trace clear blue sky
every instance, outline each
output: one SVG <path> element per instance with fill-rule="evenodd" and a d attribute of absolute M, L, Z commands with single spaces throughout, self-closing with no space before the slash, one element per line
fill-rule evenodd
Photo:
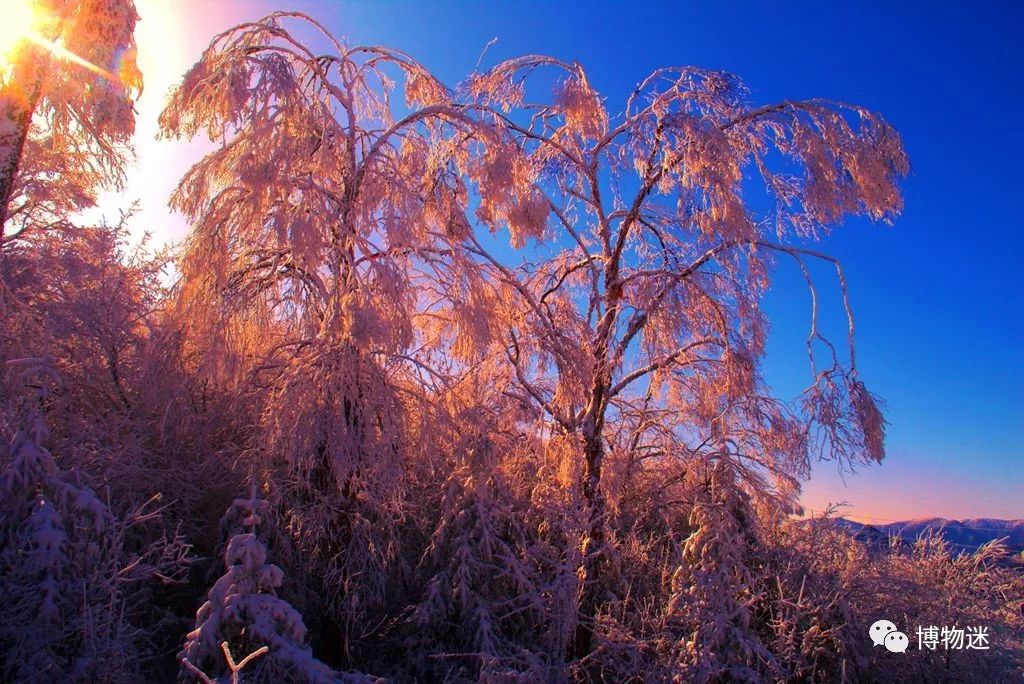
<path fill-rule="evenodd" d="M 777 7 L 762 2 L 598 4 L 594 3 L 284 2 L 259 2 L 262 10 L 292 8 L 308 11 L 350 42 L 387 44 L 411 53 L 450 84 L 471 72 L 485 43 L 498 36 L 484 63 L 523 53 L 544 53 L 581 62 L 613 112 L 639 79 L 660 65 L 694 65 L 733 72 L 747 83 L 757 104 L 810 96 L 840 99 L 880 111 L 901 132 L 913 166 L 905 187 L 906 211 L 893 227 L 851 221 L 824 243 L 846 266 L 858 328 L 858 363 L 864 380 L 888 402 L 890 426 L 888 461 L 842 481 L 828 462 L 819 466 L 804 498 L 811 509 L 830 501 L 849 500 L 852 515 L 883 520 L 910 517 L 1024 517 L 1024 363 L 1024 307 L 1019 290 L 1024 242 L 1017 204 L 1023 182 L 1022 107 L 1020 29 L 1024 22 L 1022 2 L 806 2 Z M 767 378 L 782 397 L 794 397 L 808 380 L 803 345 L 809 304 L 798 274 L 783 270 L 766 303 L 773 322 Z M 227 1 L 228 14 L 250 17 L 260 14 L 253 5 Z"/>

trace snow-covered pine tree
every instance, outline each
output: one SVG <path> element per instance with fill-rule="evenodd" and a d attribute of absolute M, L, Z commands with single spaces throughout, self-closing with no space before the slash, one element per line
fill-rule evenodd
<path fill-rule="evenodd" d="M 757 599 L 754 580 L 748 560 L 751 546 L 750 536 L 755 517 L 747 495 L 740 488 L 734 467 L 726 455 L 712 462 L 695 464 L 690 473 L 694 501 L 689 521 L 692 532 L 684 545 L 682 561 L 671 578 L 671 593 L 666 612 L 666 624 L 676 640 L 674 647 L 677 660 L 679 681 L 696 682 L 760 682 L 777 668 L 774 657 L 760 641 L 753 619 L 753 608 Z"/>
<path fill-rule="evenodd" d="M 149 579 L 171 580 L 184 566 L 187 547 L 178 538 L 150 543 L 138 551 L 130 551 L 125 539 L 131 527 L 156 515 L 142 507 L 120 518 L 85 484 L 79 472 L 63 470 L 44 444 L 49 434 L 42 414 L 52 387 L 61 383 L 49 357 L 11 360 L 8 365 L 21 372 L 22 381 L 37 388 L 31 400 L 23 402 L 21 426 L 14 437 L 6 464 L 0 472 L 0 609 L 0 680 L 26 682 L 79 681 L 130 682 L 140 680 L 148 628 L 139 626 L 140 607 Z"/>
<path fill-rule="evenodd" d="M 283 581 L 283 572 L 278 566 L 267 562 L 267 548 L 257 532 L 264 526 L 267 504 L 253 489 L 249 498 L 236 499 L 225 516 L 225 521 L 239 523 L 246 531 L 239 531 L 230 538 L 224 556 L 226 570 L 209 591 L 207 600 L 197 613 L 195 629 L 188 634 L 179 658 L 182 663 L 182 678 L 188 681 L 231 681 L 237 667 L 226 657 L 230 652 L 239 663 L 265 646 L 268 650 L 263 655 L 250 659 L 244 675 L 246 682 L 363 682 L 369 679 L 358 675 L 339 675 L 315 658 L 306 641 L 306 628 L 299 612 L 276 594 Z"/>
<path fill-rule="evenodd" d="M 250 533 L 256 535 L 265 545 L 272 544 L 279 536 L 270 514 L 270 502 L 261 496 L 254 475 L 250 479 L 250 488 L 248 496 L 234 499 L 221 520 L 220 527 L 222 535 L 228 540 L 239 534 Z"/>
<path fill-rule="evenodd" d="M 468 436 L 459 449 L 459 463 L 445 484 L 440 519 L 419 567 L 430 576 L 423 599 L 415 608 L 414 619 L 421 635 L 417 647 L 431 651 L 432 674 L 448 681 L 517 681 L 544 678 L 538 647 L 528 651 L 522 648 L 541 637 L 543 602 L 529 558 L 528 535 L 523 526 L 522 515 L 513 508 L 516 495 L 502 475 L 494 445 L 484 433 Z"/>

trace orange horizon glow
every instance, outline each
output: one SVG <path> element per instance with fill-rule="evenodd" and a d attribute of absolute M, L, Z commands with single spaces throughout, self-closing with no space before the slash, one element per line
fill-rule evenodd
<path fill-rule="evenodd" d="M 820 516 L 831 504 L 842 504 L 834 515 L 869 524 L 885 524 L 921 519 L 941 518 L 951 520 L 986 518 L 1021 519 L 1022 513 L 1018 503 L 1007 501 L 987 479 L 983 470 L 961 465 L 957 467 L 936 465 L 934 457 L 911 450 L 896 449 L 880 466 L 867 467 L 844 477 L 831 468 L 819 467 L 815 469 L 810 480 L 804 483 L 801 501 L 805 516 Z"/>

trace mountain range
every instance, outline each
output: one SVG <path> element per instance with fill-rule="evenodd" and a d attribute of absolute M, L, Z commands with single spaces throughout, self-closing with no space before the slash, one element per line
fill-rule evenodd
<path fill-rule="evenodd" d="M 1004 539 L 1007 547 L 1011 552 L 1018 553 L 1024 550 L 1024 519 L 1009 520 L 986 518 L 977 518 L 960 520 L 940 518 L 925 518 L 894 522 L 886 524 L 866 524 L 846 518 L 837 518 L 839 524 L 853 533 L 856 537 L 872 543 L 885 544 L 889 537 L 896 536 L 910 542 L 925 534 L 941 534 L 950 545 L 957 549 L 972 553 L 984 544 L 995 539 Z"/>

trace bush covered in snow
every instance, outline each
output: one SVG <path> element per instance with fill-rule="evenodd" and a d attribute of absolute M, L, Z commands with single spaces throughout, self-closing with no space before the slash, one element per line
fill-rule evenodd
<path fill-rule="evenodd" d="M 190 673 L 219 677 L 232 674 L 234 663 L 220 645 L 226 642 L 236 654 L 248 654 L 267 647 L 266 655 L 254 659 L 245 672 L 246 682 L 308 682 L 312 684 L 338 681 L 337 676 L 324 664 L 315 659 L 306 642 L 307 632 L 301 615 L 289 604 L 277 596 L 276 592 L 283 582 L 282 568 L 267 562 L 267 548 L 255 532 L 262 520 L 266 502 L 254 496 L 247 500 L 235 500 L 231 512 L 241 512 L 241 522 L 251 531 L 235 533 L 228 542 L 224 554 L 225 572 L 210 589 L 206 601 L 197 613 L 195 629 L 187 635 L 184 647 L 180 654 L 186 676 Z"/>

